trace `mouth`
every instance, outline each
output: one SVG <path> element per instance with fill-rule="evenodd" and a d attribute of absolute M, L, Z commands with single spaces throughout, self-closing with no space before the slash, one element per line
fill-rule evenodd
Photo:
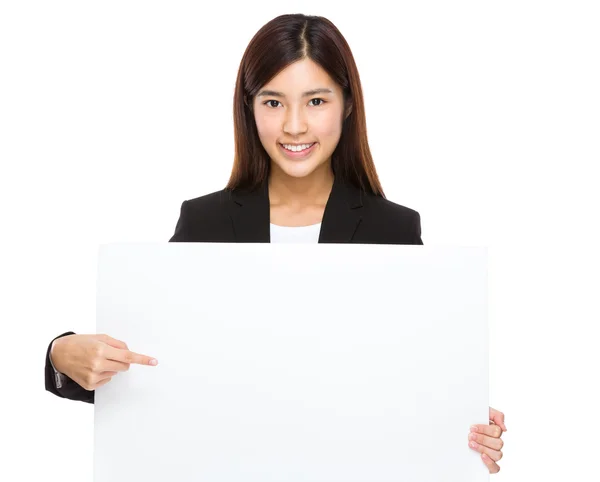
<path fill-rule="evenodd" d="M 315 141 L 314 143 L 304 144 L 297 146 L 285 145 L 278 143 L 278 146 L 285 156 L 291 159 L 302 159 L 308 157 L 314 150 L 317 144 Z"/>

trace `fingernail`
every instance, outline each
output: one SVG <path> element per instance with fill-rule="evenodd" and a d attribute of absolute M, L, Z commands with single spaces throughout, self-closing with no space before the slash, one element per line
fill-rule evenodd
<path fill-rule="evenodd" d="M 153 359 L 150 361 L 150 365 L 156 366 L 158 363 L 159 362 L 155 359 Z"/>
<path fill-rule="evenodd" d="M 477 432 L 477 427 L 474 425 L 470 427 L 470 431 L 473 432 Z"/>

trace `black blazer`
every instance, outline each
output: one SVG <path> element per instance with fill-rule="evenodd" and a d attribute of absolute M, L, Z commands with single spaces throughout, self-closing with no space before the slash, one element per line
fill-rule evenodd
<path fill-rule="evenodd" d="M 325 208 L 318 243 L 394 244 L 422 245 L 420 215 L 416 211 L 363 191 L 349 184 L 336 179 Z M 270 208 L 267 183 L 253 192 L 222 190 L 183 202 L 174 234 L 169 241 L 178 242 L 270 243 Z M 94 391 L 88 391 L 69 378 L 63 388 L 57 389 L 49 356 L 51 346 L 54 339 L 76 333 L 66 332 L 52 340 L 47 349 L 45 372 L 45 389 L 60 397 L 94 403 Z"/>

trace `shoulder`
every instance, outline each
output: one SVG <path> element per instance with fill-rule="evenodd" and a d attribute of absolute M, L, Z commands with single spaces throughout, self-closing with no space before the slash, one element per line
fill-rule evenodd
<path fill-rule="evenodd" d="M 206 214 L 214 213 L 216 209 L 220 208 L 225 209 L 227 203 L 231 201 L 231 192 L 224 189 L 191 199 L 183 201 L 182 208 L 187 211 L 199 214 L 205 213 Z"/>
<path fill-rule="evenodd" d="M 379 196 L 371 195 L 366 195 L 365 205 L 370 214 L 378 220 L 401 224 L 410 226 L 420 222 L 420 215 L 418 211 L 414 209 L 394 202 Z"/>
<path fill-rule="evenodd" d="M 419 212 L 415 209 L 402 205 L 379 196 L 367 194 L 364 199 L 365 215 L 362 220 L 367 223 L 369 232 L 377 233 L 377 236 L 390 242 L 397 242 L 401 244 L 423 244 L 421 237 L 421 217 Z"/>
<path fill-rule="evenodd" d="M 179 218 L 176 225 L 175 232 L 170 241 L 188 241 L 192 240 L 213 241 L 217 241 L 228 235 L 230 228 L 228 213 L 228 206 L 231 201 L 231 192 L 224 189 L 183 201 L 181 205 Z"/>
<path fill-rule="evenodd" d="M 394 218 L 409 219 L 413 219 L 419 215 L 418 211 L 409 207 L 399 204 L 379 196 L 369 195 L 368 194 L 366 203 L 369 209 L 376 211 L 383 216 L 389 216 Z"/>

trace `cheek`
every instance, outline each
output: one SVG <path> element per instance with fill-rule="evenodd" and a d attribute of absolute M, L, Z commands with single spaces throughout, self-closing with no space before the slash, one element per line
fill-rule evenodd
<path fill-rule="evenodd" d="M 277 138 L 278 134 L 278 129 L 276 121 L 274 119 L 267 117 L 256 116 L 255 119 L 258 134 L 261 140 L 267 140 Z"/>
<path fill-rule="evenodd" d="M 261 123 L 257 121 L 256 123 L 258 135 L 261 140 L 264 140 L 266 135 L 266 131 L 265 126 Z"/>
<path fill-rule="evenodd" d="M 313 130 L 317 137 L 323 140 L 323 141 L 328 140 L 336 141 L 341 134 L 342 128 L 341 130 L 342 125 L 340 119 L 340 117 L 337 112 L 331 111 L 318 120 L 320 121 L 314 125 Z"/>

